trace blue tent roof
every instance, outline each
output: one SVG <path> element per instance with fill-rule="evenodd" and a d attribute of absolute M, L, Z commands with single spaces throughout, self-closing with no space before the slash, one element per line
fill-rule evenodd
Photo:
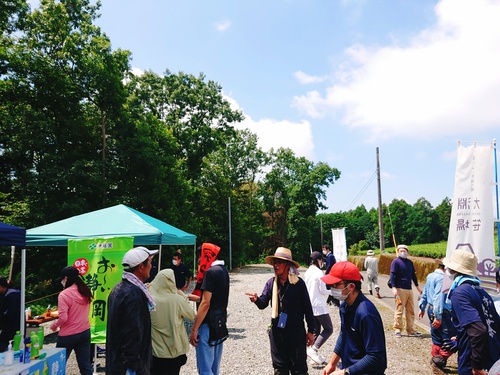
<path fill-rule="evenodd" d="M 26 229 L 24 228 L 14 226 L 0 222 L 0 246 L 17 246 L 24 247 L 26 244 Z"/>
<path fill-rule="evenodd" d="M 27 230 L 26 242 L 27 246 L 67 246 L 67 239 L 103 237 L 134 236 L 134 245 L 192 245 L 196 243 L 196 236 L 124 205 L 123 204 L 79 215 L 66 219 Z"/>

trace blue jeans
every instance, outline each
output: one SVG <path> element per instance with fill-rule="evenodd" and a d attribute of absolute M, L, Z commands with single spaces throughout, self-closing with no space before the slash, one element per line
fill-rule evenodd
<path fill-rule="evenodd" d="M 443 310 L 442 315 L 442 322 L 439 328 L 437 329 L 432 326 L 432 323 L 435 319 L 432 306 L 429 306 L 427 311 L 430 322 L 430 331 L 433 344 L 440 346 L 442 346 L 444 340 L 448 340 L 457 334 L 456 330 L 451 319 L 451 313 L 447 310 Z"/>
<path fill-rule="evenodd" d="M 222 343 L 216 346 L 210 346 L 208 342 L 210 334 L 209 326 L 205 323 L 200 325 L 198 331 L 198 335 L 199 339 L 198 344 L 196 348 L 196 355 L 198 371 L 199 375 L 217 375 L 219 374 L 221 358 L 222 357 L 223 345 Z"/>
<path fill-rule="evenodd" d="M 92 375 L 93 371 L 90 360 L 90 329 L 89 329 L 78 334 L 66 336 L 58 336 L 57 341 L 56 347 L 61 348 L 66 348 L 66 361 L 74 349 L 79 369 L 81 375 Z"/>

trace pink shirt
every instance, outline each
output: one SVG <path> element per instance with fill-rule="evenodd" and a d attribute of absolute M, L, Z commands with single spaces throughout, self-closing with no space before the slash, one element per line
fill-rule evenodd
<path fill-rule="evenodd" d="M 77 285 L 73 284 L 61 292 L 58 297 L 58 308 L 59 318 L 49 327 L 55 332 L 59 326 L 59 336 L 67 336 L 80 333 L 90 328 L 89 317 L 89 313 L 90 305 L 89 301 L 78 292 Z"/>

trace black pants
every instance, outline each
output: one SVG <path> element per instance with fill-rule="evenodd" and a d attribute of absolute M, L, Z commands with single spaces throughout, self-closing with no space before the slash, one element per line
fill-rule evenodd
<path fill-rule="evenodd" d="M 187 362 L 187 355 L 182 355 L 175 358 L 160 358 L 153 356 L 151 372 L 151 375 L 179 375 L 181 367 Z"/>
<path fill-rule="evenodd" d="M 269 333 L 272 361 L 275 375 L 286 375 L 290 374 L 297 375 L 307 375 L 308 371 L 307 365 L 306 344 L 306 333 L 303 327 L 286 328 L 282 329 L 277 327 L 273 324 Z"/>

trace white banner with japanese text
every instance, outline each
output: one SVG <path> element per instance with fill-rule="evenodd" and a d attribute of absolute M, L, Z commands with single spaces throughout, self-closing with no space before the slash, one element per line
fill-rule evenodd
<path fill-rule="evenodd" d="M 340 228 L 338 229 L 332 229 L 333 251 L 336 261 L 347 261 L 347 248 L 346 243 L 345 228 Z"/>
<path fill-rule="evenodd" d="M 492 173 L 493 169 L 493 145 L 482 146 L 475 144 L 465 147 L 459 143 L 457 151 L 457 160 L 454 189 L 446 255 L 448 257 L 457 249 L 469 250 L 478 257 L 478 276 L 483 282 L 483 287 L 495 289 L 495 281 L 494 232 L 493 189 L 494 185 Z"/>

